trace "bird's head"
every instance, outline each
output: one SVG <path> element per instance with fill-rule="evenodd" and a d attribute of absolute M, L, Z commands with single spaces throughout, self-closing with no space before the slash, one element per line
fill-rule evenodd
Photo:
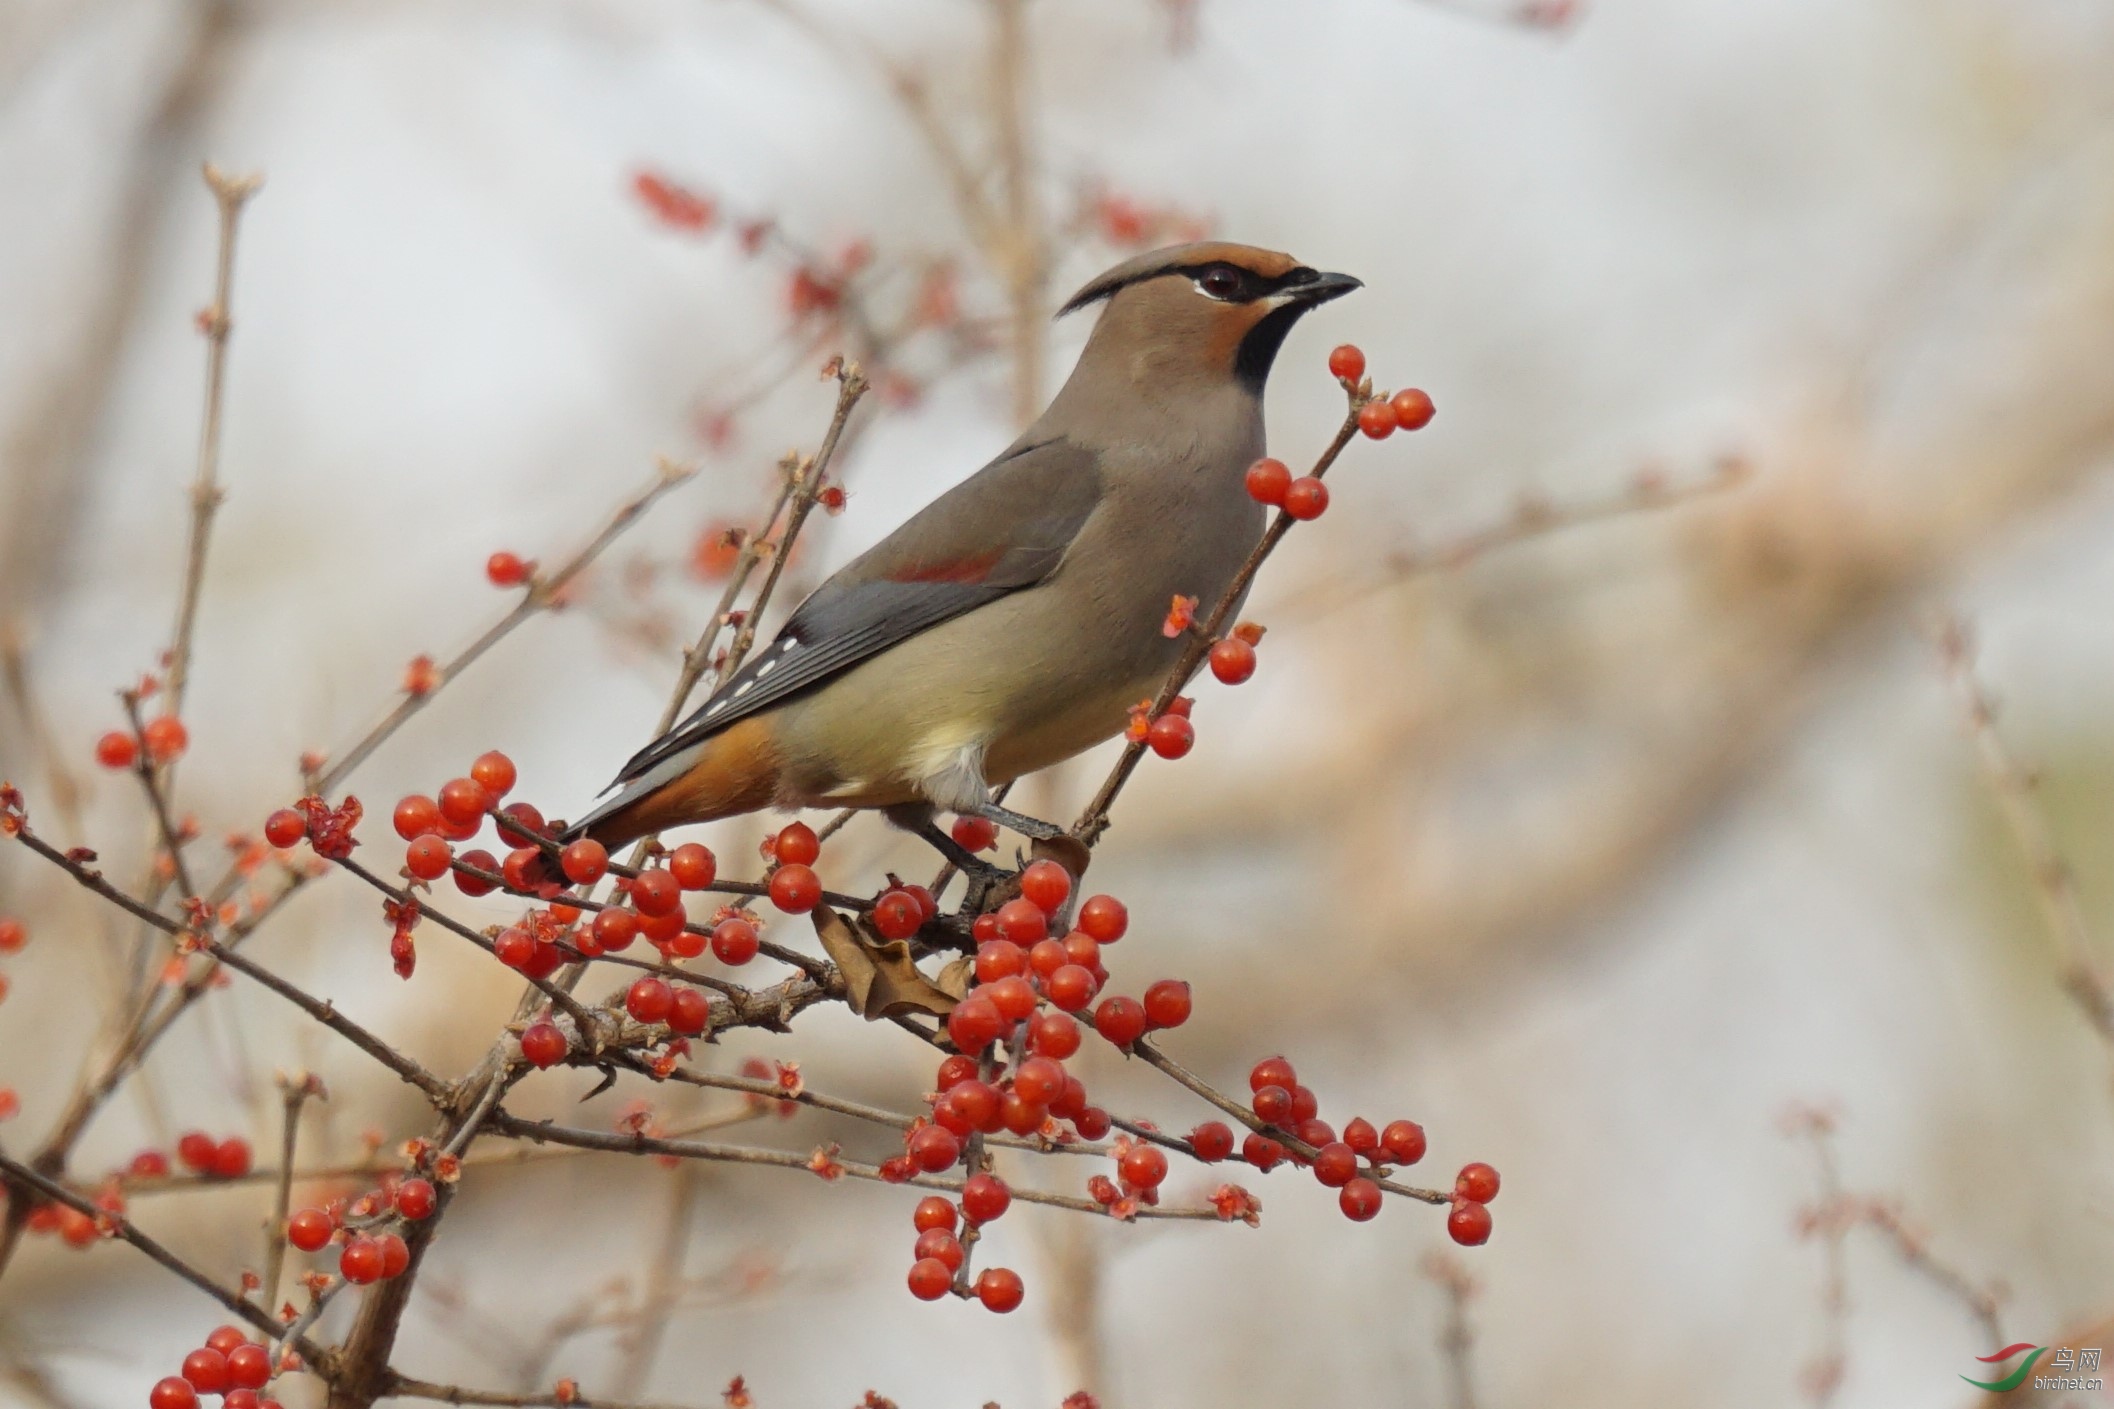
<path fill-rule="evenodd" d="M 1354 276 L 1317 271 L 1282 253 L 1233 243 L 1203 242 L 1154 250 L 1118 265 L 1087 284 L 1065 304 L 1059 316 L 1106 299 L 1107 306 L 1083 356 L 1082 365 L 1104 358 L 1118 359 L 1133 373 L 1159 378 L 1232 378 L 1259 395 L 1281 344 L 1295 322 L 1308 310 L 1363 286 Z"/>

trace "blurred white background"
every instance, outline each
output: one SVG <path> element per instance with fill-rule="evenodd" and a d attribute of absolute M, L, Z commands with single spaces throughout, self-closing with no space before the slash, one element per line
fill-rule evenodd
<path fill-rule="evenodd" d="M 1321 363 L 1335 341 L 1359 342 L 1381 384 L 1427 387 L 1441 409 L 1431 429 L 1346 453 L 1330 513 L 1275 561 L 1248 613 L 1272 628 L 1254 684 L 1200 689 L 1196 753 L 1143 768 L 1092 878 L 1132 905 L 1118 982 L 1188 976 L 1199 1014 L 1168 1046 L 1224 1083 L 1284 1049 L 1334 1117 L 1414 1115 L 1432 1132 L 1432 1179 L 1474 1157 L 1505 1171 L 1492 1242 L 1468 1253 L 1478 1405 L 1784 1405 L 1828 1340 L 1821 1245 L 1796 1233 L 1815 1173 L 1778 1121 L 1794 1102 L 1835 1108 L 1848 1187 L 1901 1199 L 1944 1262 L 2007 1287 L 2006 1337 L 2044 1344 L 2114 1314 L 2114 1137 L 2106 1052 L 2069 998 L 1924 627 L 1940 606 L 1964 611 L 2098 923 L 2114 908 L 2114 89 L 2114 10 L 2087 0 L 1601 0 L 1556 23 L 1405 0 L 1027 5 L 1027 174 L 1048 269 L 1038 315 L 1125 251 L 1101 192 L 1367 281 L 1296 331 L 1274 378 L 1272 448 L 1296 464 L 1326 441 L 1340 403 Z M 166 641 L 181 565 L 216 226 L 199 161 L 267 176 L 241 227 L 219 517 L 199 633 L 183 790 L 211 845 L 292 797 L 300 751 L 346 743 L 385 707 L 414 654 L 446 655 L 504 607 L 481 567 L 496 547 L 555 562 L 668 454 L 705 470 L 616 549 L 573 610 L 532 622 L 418 719 L 353 782 L 373 813 L 503 747 L 546 812 L 575 815 L 646 734 L 715 591 L 680 569 L 706 524 L 754 519 L 783 449 L 816 442 L 830 403 L 812 370 L 853 335 L 787 311 L 785 258 L 656 223 L 631 186 L 651 169 L 832 259 L 867 242 L 875 300 L 896 308 L 932 261 L 954 262 L 965 323 L 901 350 L 917 397 L 873 397 L 844 467 L 849 510 L 821 524 L 793 576 L 809 583 L 1010 440 L 1021 379 L 1006 281 L 886 75 L 917 74 L 936 124 L 977 161 L 992 146 L 993 0 L 384 5 L 8 0 L 0 24 L 0 609 L 59 752 L 45 757 L 17 697 L 0 701 L 0 766 L 47 819 L 61 770 L 89 789 L 80 822 L 115 876 L 136 873 L 145 836 L 135 796 L 89 754 Z M 901 1290 L 909 1201 L 893 1190 L 705 1169 L 688 1270 L 746 1287 L 681 1306 L 642 1395 L 704 1406 L 741 1373 L 763 1407 L 850 1405 L 870 1386 L 908 1405 L 1051 1406 L 1088 1376 L 1109 1407 L 1293 1402 L 1455 1405 L 1439 1343 L 1444 1300 L 1419 1269 L 1443 1216 L 1405 1203 L 1355 1227 L 1301 1174 L 1259 1176 L 1260 1230 L 1009 1216 L 993 1240 L 1030 1281 L 1022 1313 L 915 1304 Z M 524 1340 L 651 1258 L 669 1198 L 666 1170 L 589 1157 L 489 1179 L 451 1215 L 396 1361 L 423 1377 L 499 1386 L 519 1367 L 484 1317 Z M 276 1138 L 271 1070 L 313 1066 L 333 1090 L 313 1152 L 416 1133 L 422 1111 L 355 1053 L 237 988 L 159 1048 L 143 1100 L 113 1103 L 73 1159 L 87 1178 L 192 1125 Z M 0 1280 L 0 1402 L 130 1405 L 220 1318 L 122 1247 L 76 1253 L 42 1238 Z M 373 896 L 338 880 L 313 888 L 256 952 L 449 1072 L 472 1063 L 508 1014 L 516 984 L 428 928 L 412 984 L 391 976 Z M 0 1078 L 22 1097 L 0 1145 L 31 1149 L 64 1102 L 94 1031 L 110 921 L 34 858 L 0 848 L 0 908 L 31 923 L 0 1017 Z M 1865 1229 L 1850 1236 L 1842 1406 L 1965 1404 L 1982 1329 Z M 1621 495 L 1641 470 L 1693 485 L 1729 454 L 1752 466 L 1742 486 L 1496 550 L 1458 570 L 1390 578 L 1388 556 L 1504 522 L 1524 495 L 1561 506 Z M 821 1012 L 792 1036 L 728 1046 L 801 1060 L 814 1085 L 901 1105 L 930 1073 L 910 1044 Z M 259 1192 L 142 1196 L 141 1220 L 223 1275 L 253 1260 Z M 1113 1105 L 1183 1128 L 1205 1114 L 1099 1049 L 1086 1069 Z M 606 1330 L 571 1342 L 552 1369 L 605 1389 L 630 1352 Z M 832 859 L 922 867 L 917 848 L 862 820 Z M 1089 760 L 1027 788 L 1047 814 L 1076 811 L 1102 770 Z M 525 1106 L 563 1114 L 590 1082 L 575 1072 L 532 1081 Z M 1046 394 L 1089 326 L 1048 327 Z M 700 423 L 740 399 L 732 440 L 709 443 Z M 578 1115 L 605 1124 L 629 1086 Z M 711 838 L 744 857 L 753 826 Z"/>

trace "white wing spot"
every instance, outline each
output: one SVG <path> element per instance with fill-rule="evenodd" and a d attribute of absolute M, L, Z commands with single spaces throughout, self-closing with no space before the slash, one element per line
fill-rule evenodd
<path fill-rule="evenodd" d="M 726 701 L 722 700 L 714 703 L 706 710 L 706 717 L 710 717 L 717 714 L 725 707 Z"/>
<path fill-rule="evenodd" d="M 741 683 L 734 691 L 732 697 L 737 699 L 746 694 L 754 686 L 754 679 Z"/>
<path fill-rule="evenodd" d="M 772 657 L 761 662 L 755 672 L 755 679 L 760 680 L 770 673 L 778 662 L 777 657 Z"/>

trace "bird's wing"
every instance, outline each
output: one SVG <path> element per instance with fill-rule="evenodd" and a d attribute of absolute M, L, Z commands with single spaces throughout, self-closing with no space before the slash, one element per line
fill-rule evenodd
<path fill-rule="evenodd" d="M 680 724 L 628 761 L 615 784 L 628 783 L 718 731 L 815 687 L 914 635 L 1042 580 L 1054 571 L 1102 497 L 1103 485 L 1094 454 L 1058 437 L 1014 449 L 941 496 L 879 543 L 835 574 L 802 603 L 776 637 Z"/>

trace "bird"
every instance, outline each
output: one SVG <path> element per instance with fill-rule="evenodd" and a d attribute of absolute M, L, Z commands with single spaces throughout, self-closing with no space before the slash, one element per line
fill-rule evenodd
<path fill-rule="evenodd" d="M 1263 536 L 1266 510 L 1244 491 L 1246 469 L 1265 453 L 1263 401 L 1266 380 L 1285 337 L 1307 311 L 1363 286 L 1351 275 L 1320 272 L 1280 252 L 1221 241 L 1158 248 L 1118 264 L 1082 286 L 1057 315 L 1103 306 L 1072 372 L 1040 417 L 1000 454 L 836 572 L 800 603 L 771 642 L 719 685 L 702 705 L 626 762 L 600 803 L 563 833 L 615 847 L 664 830 L 774 807 L 876 808 L 959 863 L 967 854 L 934 822 L 935 811 L 982 817 L 1032 838 L 1055 838 L 1062 828 L 997 805 L 992 788 L 1071 757 L 1125 730 L 1134 701 L 1157 694 L 1184 647 L 1161 629 L 1176 596 L 1216 603 Z"/>

